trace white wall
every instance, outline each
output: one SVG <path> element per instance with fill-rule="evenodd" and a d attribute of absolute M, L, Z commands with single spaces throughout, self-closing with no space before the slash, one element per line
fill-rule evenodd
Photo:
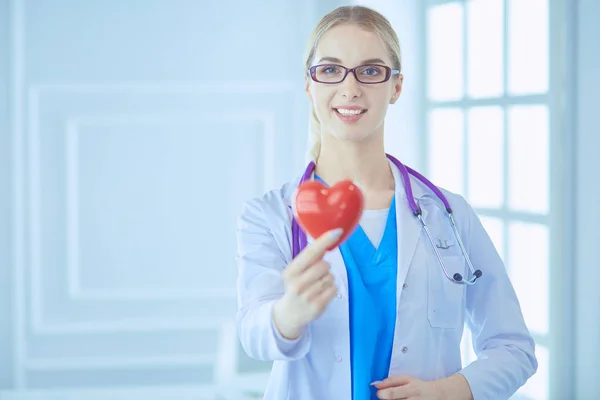
<path fill-rule="evenodd" d="M 599 128 L 600 84 L 600 4 L 599 0 L 578 0 L 575 24 L 576 50 L 574 69 L 576 80 L 576 89 L 573 100 L 574 122 L 574 134 L 576 138 L 576 155 L 575 210 L 576 214 L 575 237 L 576 248 L 575 271 L 575 305 L 576 331 L 574 336 L 576 357 L 574 375 L 575 379 L 574 386 L 577 399 L 600 399 L 600 248 L 599 244 L 600 210 L 600 132 Z M 564 265 L 568 270 L 573 265 Z"/>
<path fill-rule="evenodd" d="M 235 221 L 244 201 L 278 185 L 299 172 L 291 155 L 297 140 L 305 144 L 308 110 L 303 89 L 302 51 L 314 20 L 312 1 L 260 1 L 223 0 L 218 2 L 146 0 L 79 1 L 67 0 L 0 0 L 0 387 L 34 388 L 197 384 L 211 381 L 221 324 L 235 316 Z"/>

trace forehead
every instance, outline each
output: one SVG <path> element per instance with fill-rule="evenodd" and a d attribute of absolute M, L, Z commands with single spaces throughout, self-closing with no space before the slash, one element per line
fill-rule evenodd
<path fill-rule="evenodd" d="M 387 48 L 383 40 L 374 32 L 369 31 L 355 25 L 344 24 L 332 28 L 323 35 L 315 50 L 314 63 L 318 62 L 321 58 L 330 57 L 340 59 L 346 66 L 353 66 L 360 63 L 365 60 L 378 58 L 384 60 L 389 66 L 391 63 Z"/>

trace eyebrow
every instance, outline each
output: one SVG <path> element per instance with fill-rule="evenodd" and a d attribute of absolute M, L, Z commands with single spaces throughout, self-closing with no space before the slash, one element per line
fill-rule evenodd
<path fill-rule="evenodd" d="M 320 63 L 324 61 L 332 62 L 342 64 L 342 62 L 340 59 L 333 57 L 324 57 L 320 59 L 318 63 Z M 365 60 L 360 64 L 371 64 L 373 63 L 386 64 L 382 59 L 378 58 L 375 58 L 371 59 Z"/>

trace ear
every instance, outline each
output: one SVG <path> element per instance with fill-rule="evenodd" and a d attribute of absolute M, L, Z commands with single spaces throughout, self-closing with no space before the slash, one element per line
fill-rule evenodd
<path fill-rule="evenodd" d="M 306 76 L 305 77 L 305 92 L 309 101 L 312 103 L 312 96 L 310 92 L 310 84 L 311 80 Z"/>
<path fill-rule="evenodd" d="M 393 89 L 393 93 L 391 98 L 390 100 L 390 104 L 394 104 L 398 99 L 399 98 L 402 91 L 403 79 L 403 75 L 400 74 L 395 82 Z"/>

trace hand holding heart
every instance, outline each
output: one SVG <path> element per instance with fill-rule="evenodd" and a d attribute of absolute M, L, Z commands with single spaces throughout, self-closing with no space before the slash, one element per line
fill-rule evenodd
<path fill-rule="evenodd" d="M 316 240 L 305 248 L 288 266 L 284 272 L 285 294 L 274 304 L 273 315 L 274 324 L 284 337 L 291 339 L 299 337 L 304 326 L 320 316 L 337 292 L 329 264 L 322 259 L 326 251 L 333 249 L 345 240 L 352 232 L 358 223 L 363 209 L 364 200 L 361 192 L 351 181 L 343 181 L 329 189 L 317 181 L 308 181 L 299 186 L 294 203 L 294 213 L 299 225 Z"/>
<path fill-rule="evenodd" d="M 273 320 L 276 327 L 283 336 L 289 339 L 295 339 L 299 337 L 304 326 L 321 315 L 337 292 L 332 274 L 330 272 L 330 264 L 321 259 L 329 247 L 339 239 L 342 231 L 338 229 L 321 235 L 318 239 L 306 247 L 288 266 L 284 271 L 285 293 L 275 304 L 273 310 Z"/>

